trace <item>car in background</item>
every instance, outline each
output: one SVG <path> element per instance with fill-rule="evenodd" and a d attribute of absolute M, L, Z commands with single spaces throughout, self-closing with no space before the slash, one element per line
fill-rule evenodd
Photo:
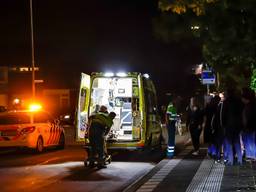
<path fill-rule="evenodd" d="M 68 113 L 60 115 L 60 117 L 59 117 L 61 125 L 66 126 L 73 126 L 74 124 L 74 115 L 71 113 Z"/>
<path fill-rule="evenodd" d="M 22 147 L 33 149 L 37 152 L 41 152 L 47 147 L 57 147 L 63 149 L 65 145 L 65 136 L 64 129 L 60 125 L 59 121 L 55 119 L 48 113 L 42 110 L 35 111 L 27 110 L 19 110 L 15 111 L 9 111 L 0 113 L 0 148 L 5 147 L 13 147 L 18 148 Z"/>

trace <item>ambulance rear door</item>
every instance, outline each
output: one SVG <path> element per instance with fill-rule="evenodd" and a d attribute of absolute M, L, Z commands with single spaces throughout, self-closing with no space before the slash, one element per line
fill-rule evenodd
<path fill-rule="evenodd" d="M 81 79 L 79 92 L 78 101 L 76 119 L 77 117 L 76 124 L 76 140 L 79 141 L 84 141 L 84 137 L 88 130 L 86 129 L 88 128 L 87 125 L 88 119 L 89 105 L 90 93 L 91 79 L 90 75 L 89 75 L 82 73 L 81 74 Z"/>

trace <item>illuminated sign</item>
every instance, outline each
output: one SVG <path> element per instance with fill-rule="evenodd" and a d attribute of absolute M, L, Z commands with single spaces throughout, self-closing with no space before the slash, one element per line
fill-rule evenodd
<path fill-rule="evenodd" d="M 202 83 L 203 84 L 215 84 L 216 79 L 215 77 L 215 73 L 214 75 L 213 71 L 209 70 L 203 70 L 201 75 Z"/>

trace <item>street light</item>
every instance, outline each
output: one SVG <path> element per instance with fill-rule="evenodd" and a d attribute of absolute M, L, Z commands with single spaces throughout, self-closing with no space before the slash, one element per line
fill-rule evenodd
<path fill-rule="evenodd" d="M 34 50 L 34 41 L 33 26 L 33 9 L 32 0 L 30 0 L 30 19 L 31 35 L 31 54 L 32 58 L 31 56 L 32 62 L 32 99 L 35 100 L 35 65 Z"/>

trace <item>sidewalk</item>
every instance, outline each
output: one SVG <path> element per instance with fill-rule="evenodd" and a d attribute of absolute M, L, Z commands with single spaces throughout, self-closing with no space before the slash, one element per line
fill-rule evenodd
<path fill-rule="evenodd" d="M 247 162 L 242 166 L 226 166 L 220 163 L 215 163 L 213 160 L 206 156 L 207 152 L 207 148 L 200 148 L 200 156 L 193 156 L 192 153 L 193 149 L 191 145 L 186 147 L 183 145 L 184 141 L 188 137 L 187 133 L 182 136 L 176 135 L 176 144 L 178 147 L 180 152 L 172 159 L 164 159 L 155 166 L 152 170 L 129 186 L 123 191 L 126 192 L 166 192 L 219 192 L 256 191 L 256 182 L 255 178 L 256 174 L 256 162 Z"/>

